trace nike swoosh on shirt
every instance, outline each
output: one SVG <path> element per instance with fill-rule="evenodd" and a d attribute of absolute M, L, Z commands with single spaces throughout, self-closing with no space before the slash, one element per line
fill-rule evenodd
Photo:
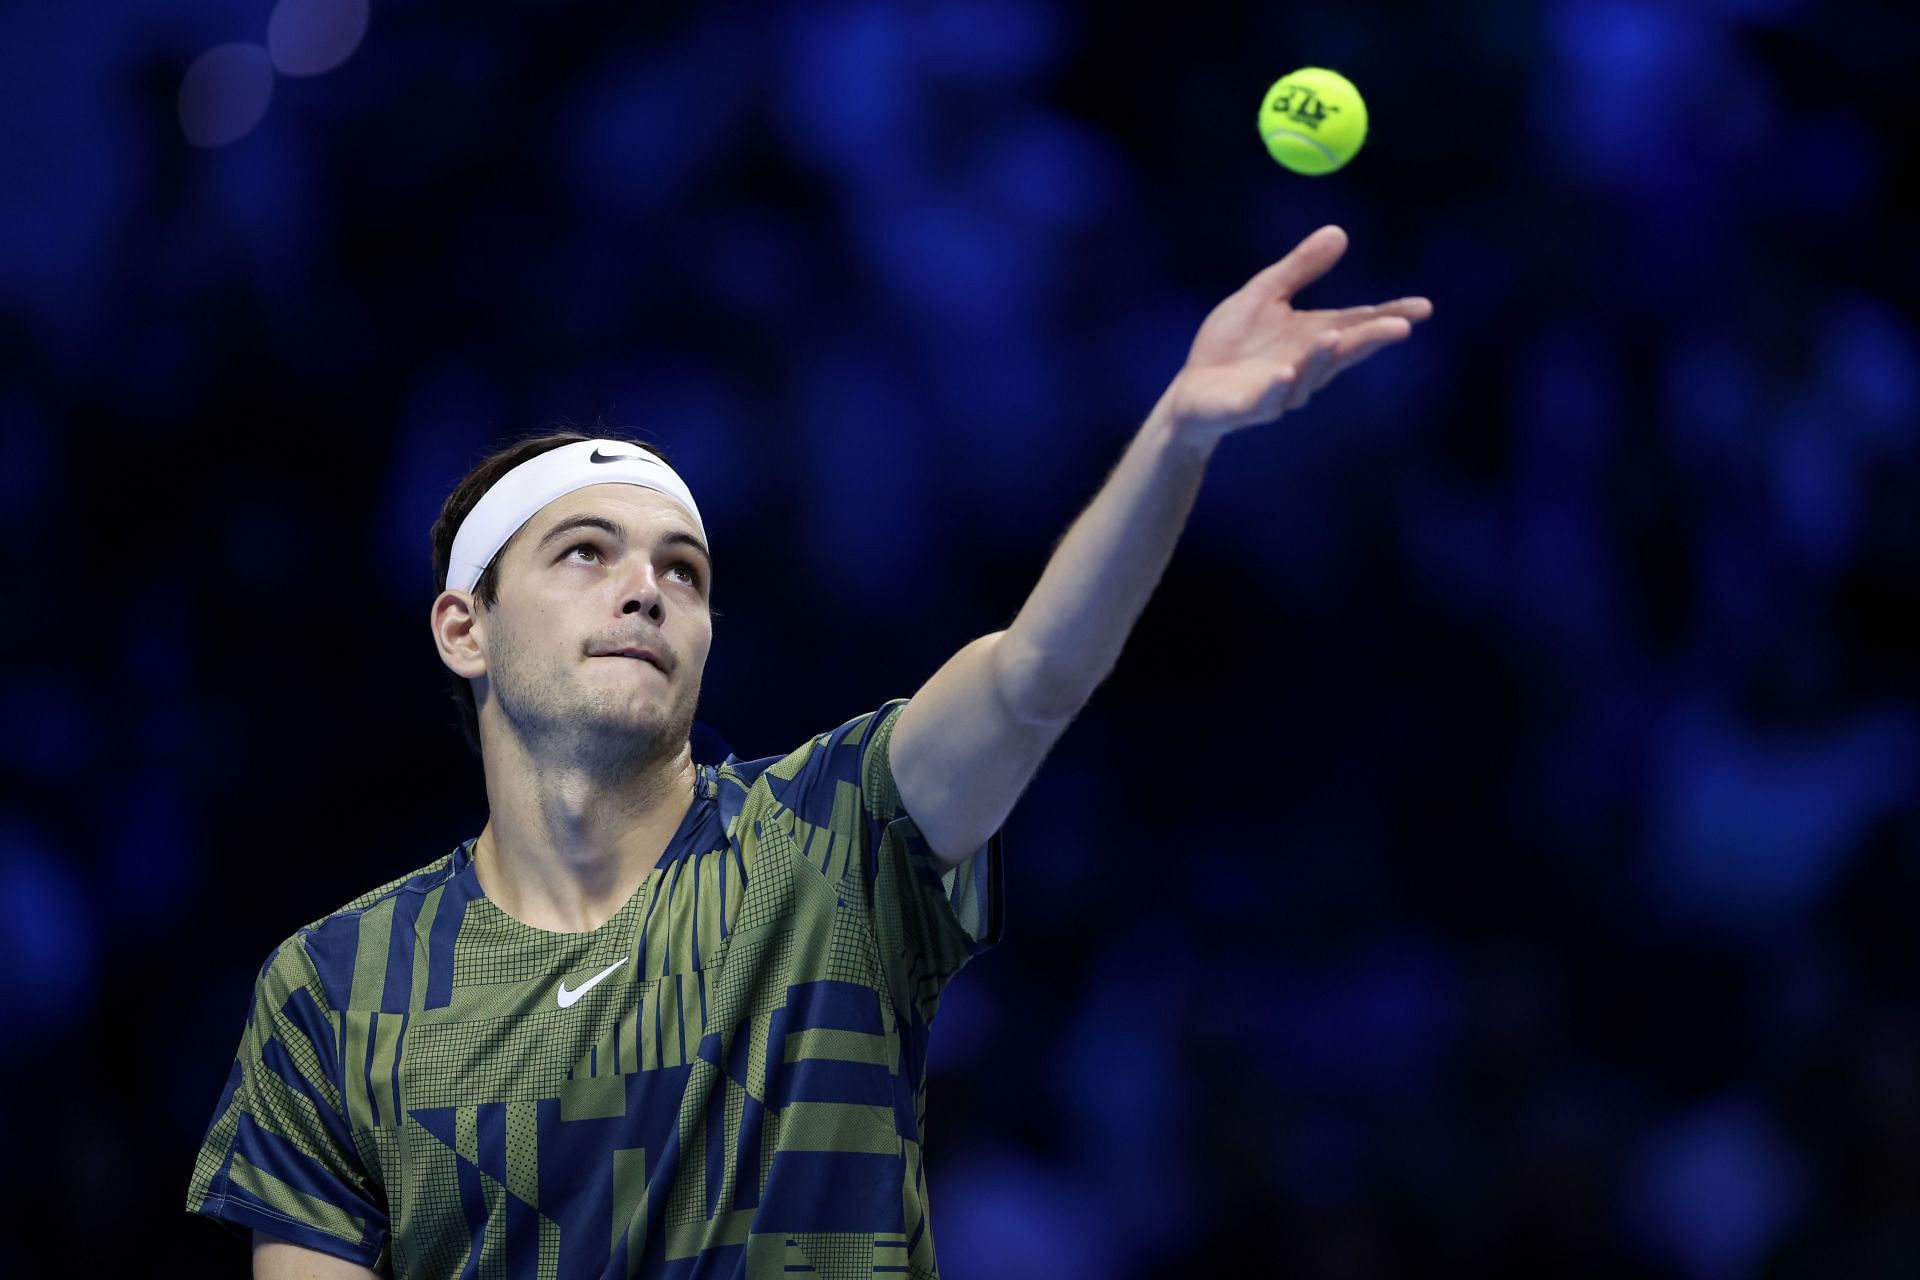
<path fill-rule="evenodd" d="M 558 985 L 558 1003 L 560 1008 L 567 1008 L 576 1002 L 589 990 L 625 963 L 629 957 L 623 957 L 589 979 L 579 987 L 570 991 L 564 980 Z"/>

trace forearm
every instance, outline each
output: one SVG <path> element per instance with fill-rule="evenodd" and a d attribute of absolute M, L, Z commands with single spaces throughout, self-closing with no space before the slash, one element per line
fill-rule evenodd
<path fill-rule="evenodd" d="M 996 647 L 1000 684 L 1008 700 L 1023 716 L 1036 720 L 1065 720 L 1076 714 L 1115 665 L 1127 637 L 1167 567 L 1203 481 L 1212 446 L 1183 443 L 1172 434 L 1165 395 L 1140 428 L 1101 489 L 1057 545 L 1036 586 Z"/>

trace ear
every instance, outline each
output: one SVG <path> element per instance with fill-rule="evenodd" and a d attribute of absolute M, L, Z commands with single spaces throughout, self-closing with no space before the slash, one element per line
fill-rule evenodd
<path fill-rule="evenodd" d="M 437 650 L 443 663 L 457 675 L 471 679 L 483 676 L 488 672 L 485 651 L 484 621 L 478 612 L 477 602 L 471 593 L 446 589 L 432 603 L 430 621 Z"/>

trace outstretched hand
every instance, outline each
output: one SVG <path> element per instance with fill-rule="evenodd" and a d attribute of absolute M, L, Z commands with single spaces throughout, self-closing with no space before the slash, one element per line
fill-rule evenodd
<path fill-rule="evenodd" d="M 1265 268 L 1212 310 L 1202 325 L 1186 360 L 1163 400 L 1178 438 L 1209 445 L 1235 430 L 1275 421 L 1287 412 L 1304 407 L 1316 390 L 1385 346 L 1408 338 L 1414 324 L 1430 317 L 1434 306 L 1424 297 L 1408 297 L 1381 304 L 1326 310 L 1296 310 L 1292 298 L 1332 267 L 1348 246 L 1347 234 L 1337 226 L 1325 226 L 1309 235 L 1282 259 Z"/>

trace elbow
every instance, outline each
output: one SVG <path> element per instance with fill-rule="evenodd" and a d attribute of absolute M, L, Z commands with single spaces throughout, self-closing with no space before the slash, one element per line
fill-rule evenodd
<path fill-rule="evenodd" d="M 1023 726 L 1045 728 L 1063 726 L 1082 710 L 1091 691 L 1083 672 L 1064 674 L 1043 654 L 1023 643 L 1013 631 L 992 634 L 995 681 L 1002 702 L 1009 716 Z"/>

